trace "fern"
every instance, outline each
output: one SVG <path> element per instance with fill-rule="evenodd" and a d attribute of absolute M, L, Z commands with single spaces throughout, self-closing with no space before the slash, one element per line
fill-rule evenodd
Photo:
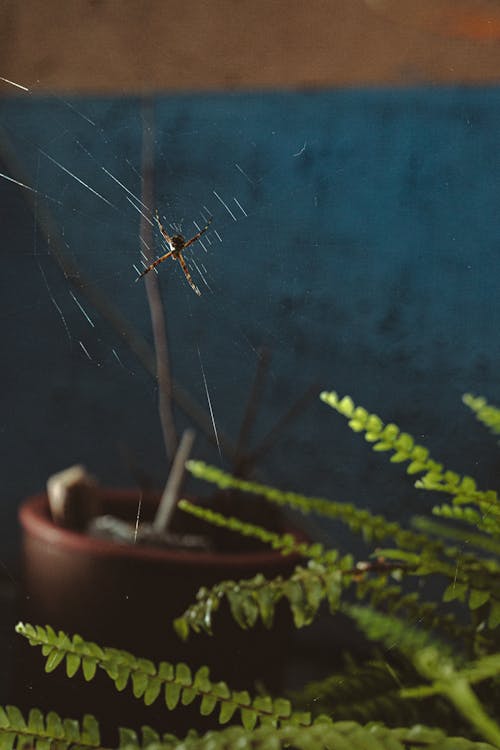
<path fill-rule="evenodd" d="M 289 748 L 296 750 L 496 750 L 493 745 L 455 737 L 447 737 L 442 731 L 417 725 L 410 730 L 403 728 L 392 729 L 376 724 L 363 726 L 351 720 L 332 724 L 321 722 L 309 727 L 286 726 L 275 730 L 262 726 L 251 732 L 241 727 L 233 726 L 218 732 L 212 731 L 200 737 L 193 734 L 181 741 L 172 740 L 139 746 L 144 750 L 279 750 Z M 121 750 L 138 750 L 139 745 L 132 743 L 122 746 Z"/>
<path fill-rule="evenodd" d="M 392 462 L 408 463 L 407 473 L 420 476 L 415 486 L 449 493 L 452 502 L 435 509 L 435 514 L 473 524 L 482 534 L 417 518 L 417 531 L 404 529 L 400 525 L 349 504 L 282 491 L 259 483 L 234 478 L 218 469 L 192 460 L 188 465 L 190 472 L 223 488 L 234 488 L 266 497 L 270 502 L 340 520 L 368 541 L 394 540 L 395 547 L 377 548 L 368 562 L 359 562 L 316 544 L 312 544 L 181 501 L 180 508 L 208 522 L 260 540 L 285 555 L 299 555 L 308 562 L 297 566 L 289 578 L 278 577 L 268 580 L 260 574 L 249 580 L 221 582 L 198 593 L 196 602 L 174 623 L 178 634 L 185 639 L 191 630 L 211 632 L 213 615 L 226 600 L 234 619 L 245 629 L 259 621 L 271 628 L 277 603 L 287 601 L 297 628 L 311 623 L 325 602 L 332 613 L 340 610 L 350 617 L 372 642 L 381 642 L 389 653 L 400 653 L 397 669 L 382 658 L 375 663 L 360 665 L 304 689 L 295 710 L 288 699 L 232 690 L 225 682 L 212 683 L 207 666 L 192 672 L 187 663 L 153 662 L 116 649 L 101 646 L 50 628 L 19 623 L 16 629 L 31 645 L 41 647 L 47 673 L 64 664 L 68 678 L 80 672 L 88 682 L 101 669 L 121 692 L 129 685 L 135 697 L 149 706 L 161 697 L 167 709 L 198 702 L 201 716 L 217 713 L 220 725 L 238 721 L 242 724 L 199 735 L 192 731 L 183 740 L 144 727 L 141 738 L 131 729 L 120 729 L 120 750 L 221 750 L 225 748 L 272 750 L 293 747 L 297 750 L 430 748 L 468 750 L 500 747 L 500 727 L 493 717 L 500 697 L 500 656 L 495 630 L 500 624 L 500 567 L 496 537 L 500 532 L 500 506 L 495 490 L 480 491 L 472 478 L 447 471 L 405 432 L 332 392 L 322 394 L 322 399 L 346 417 L 352 430 L 363 432 L 375 450 L 390 452 Z M 36 750 L 100 749 L 99 729 L 95 718 L 86 715 L 81 724 L 34 708 L 25 719 L 17 707 L 0 708 L 0 750 L 20 750 L 28 745 Z M 468 722 L 470 739 L 447 737 L 443 732 L 415 724 L 410 730 L 371 723 L 363 726 L 352 720 L 418 723 L 422 716 L 438 723 L 443 728 Z M 420 583 L 427 577 L 443 584 L 442 602 L 425 600 L 420 592 L 402 588 L 412 577 Z M 492 431 L 496 429 L 498 413 L 482 399 L 465 395 L 464 400 Z M 467 606 L 468 621 L 462 621 L 442 606 L 448 602 Z M 345 593 L 351 588 L 367 607 L 345 602 Z M 460 548 L 464 542 L 477 547 L 478 554 Z M 479 735 L 492 744 L 472 741 Z M 303 710 L 314 700 L 314 711 Z M 444 544 L 447 538 L 458 544 Z"/>
<path fill-rule="evenodd" d="M 362 726 L 351 721 L 333 723 L 323 720 L 306 727 L 290 725 L 279 728 L 264 725 L 252 731 L 235 725 L 220 731 L 211 731 L 202 736 L 193 731 L 181 740 L 170 734 L 160 735 L 150 728 L 144 726 L 141 739 L 133 730 L 120 729 L 119 750 L 226 750 L 231 747 L 240 750 L 276 750 L 292 746 L 304 750 L 330 750 L 337 747 L 346 750 L 358 750 L 362 747 L 377 750 L 409 750 L 413 749 L 440 750 L 494 750 L 493 745 L 446 736 L 442 731 L 419 726 L 412 729 L 391 729 L 377 725 Z M 26 720 L 17 708 L 9 706 L 0 709 L 0 750 L 20 749 L 27 745 L 38 750 L 86 750 L 90 748 L 100 748 L 99 732 L 96 720 L 90 716 L 84 717 L 81 728 L 78 722 L 70 719 L 61 719 L 54 711 L 45 715 L 37 709 L 32 709 Z"/>
<path fill-rule="evenodd" d="M 394 650 L 391 654 L 391 664 L 386 658 L 380 657 L 376 660 L 358 664 L 350 658 L 345 659 L 346 663 L 342 672 L 330 675 L 325 679 L 307 684 L 299 690 L 289 693 L 295 706 L 311 710 L 313 716 L 328 714 L 336 721 L 350 719 L 364 723 L 370 721 L 382 721 L 390 726 L 400 726 L 402 722 L 409 725 L 422 722 L 456 730 L 459 716 L 446 700 L 413 700 L 400 696 L 402 686 L 412 686 L 420 683 L 420 677 L 411 663 L 400 655 L 395 659 Z"/>
<path fill-rule="evenodd" d="M 415 653 L 429 646 L 439 649 L 440 653 L 450 655 L 452 651 L 451 646 L 438 639 L 427 630 L 412 627 L 408 621 L 392 616 L 380 613 L 369 607 L 357 605 L 344 605 L 344 610 L 358 625 L 370 640 L 383 642 L 387 649 L 391 649 L 395 647 L 409 658 Z"/>
<path fill-rule="evenodd" d="M 455 472 L 444 469 L 443 465 L 431 458 L 428 449 L 415 443 L 414 438 L 407 433 L 401 432 L 399 427 L 393 423 L 385 424 L 376 414 L 371 414 L 362 407 L 356 407 L 349 395 L 340 399 L 335 391 L 321 393 L 322 400 L 348 419 L 349 427 L 356 432 L 364 432 L 366 440 L 372 443 L 373 451 L 391 451 L 392 455 L 390 460 L 395 463 L 408 463 L 407 474 L 424 474 L 415 482 L 415 487 L 452 494 L 456 505 L 475 505 L 480 513 L 486 513 L 488 518 L 487 525 L 478 526 L 491 532 L 500 533 L 500 504 L 495 490 L 481 491 L 477 489 L 475 480 L 468 476 L 461 476 Z M 478 517 L 474 514 L 472 522 L 477 525 Z"/>
<path fill-rule="evenodd" d="M 389 648 L 396 647 L 412 660 L 413 664 L 424 678 L 431 681 L 431 685 L 425 685 L 401 690 L 401 697 L 424 698 L 434 695 L 441 695 L 447 698 L 470 723 L 473 727 L 494 743 L 500 746 L 500 726 L 486 712 L 470 686 L 475 683 L 498 677 L 500 673 L 500 653 L 493 654 L 468 664 L 464 664 L 462 659 L 446 644 L 437 640 L 428 632 L 412 626 L 400 619 L 380 614 L 369 608 L 356 606 L 346 607 L 348 613 L 371 640 L 382 641 Z"/>
<path fill-rule="evenodd" d="M 311 623 L 314 619 L 322 602 L 327 599 L 332 614 L 338 609 L 342 586 L 349 585 L 350 577 L 342 572 L 352 569 L 352 557 L 346 556 L 337 563 L 326 566 L 311 561 L 307 568 L 298 565 L 293 573 L 287 580 L 280 576 L 270 580 L 259 574 L 253 578 L 237 581 L 223 581 L 209 589 L 203 588 L 198 591 L 196 604 L 191 605 L 173 624 L 180 637 L 186 639 L 190 631 L 212 633 L 212 616 L 219 608 L 222 601 L 227 600 L 234 620 L 244 629 L 254 626 L 259 618 L 267 628 L 272 628 L 276 606 L 281 599 L 287 600 L 292 612 L 295 626 L 300 628 Z"/>
<path fill-rule="evenodd" d="M 98 723 L 92 715 L 85 715 L 80 726 L 78 721 L 70 719 L 63 719 L 55 712 L 51 711 L 45 715 L 37 708 L 31 709 L 26 720 L 18 708 L 11 706 L 0 707 L 0 750 L 10 750 L 28 746 L 37 750 L 48 750 L 54 746 L 59 750 L 66 750 L 71 747 L 75 750 L 86 750 L 100 747 L 100 735 Z"/>
<path fill-rule="evenodd" d="M 489 429 L 492 434 L 496 435 L 500 435 L 500 409 L 489 404 L 484 398 L 475 396 L 467 393 L 463 395 L 462 399 L 464 404 L 468 406 L 475 414 L 477 419 Z"/>
<path fill-rule="evenodd" d="M 286 504 L 305 513 L 311 512 L 342 519 L 354 530 L 361 531 L 364 537 L 384 538 L 388 534 L 393 535 L 398 546 L 395 550 L 379 550 L 378 555 L 393 556 L 401 562 L 399 573 L 420 576 L 442 575 L 450 582 L 445 595 L 445 602 L 461 597 L 468 600 L 471 610 L 475 609 L 480 598 L 490 603 L 489 628 L 498 626 L 500 614 L 500 578 L 493 577 L 491 573 L 500 573 L 500 567 L 493 561 L 479 560 L 475 554 L 461 552 L 455 547 L 446 547 L 441 540 L 436 543 L 425 534 L 416 534 L 366 511 L 360 511 L 347 504 L 336 503 L 320 498 L 310 498 L 246 480 L 235 478 L 219 469 L 199 462 L 190 461 L 187 466 L 193 474 L 222 488 L 230 487 L 261 495 L 280 505 Z M 295 574 L 294 582 L 299 586 L 288 585 L 280 578 L 269 582 L 260 576 L 251 580 L 235 582 L 225 581 L 208 590 L 202 588 L 196 601 L 174 624 L 180 636 L 186 638 L 190 630 L 211 632 L 213 614 L 217 611 L 224 597 L 228 600 L 233 617 L 244 628 L 250 627 L 260 618 L 268 628 L 272 625 L 275 606 L 281 598 L 288 599 L 292 607 L 295 624 L 299 627 L 312 623 L 321 602 L 327 597 L 323 569 L 313 567 Z M 416 607 L 415 595 L 403 598 L 399 590 L 381 588 L 382 582 L 371 602 L 376 605 L 383 597 L 388 605 L 391 598 L 395 609 L 411 602 L 414 615 L 422 618 L 426 624 L 441 628 L 454 637 L 469 637 L 470 629 L 458 626 L 452 615 L 438 613 L 436 604 L 428 602 Z M 233 529 L 242 529 L 276 546 L 283 544 L 290 550 L 292 542 L 266 531 L 208 511 L 193 508 L 191 512 Z M 302 546 L 302 553 L 335 563 L 336 551 L 324 552 L 323 548 L 313 545 L 308 549 Z M 377 587 L 377 583 L 368 583 L 360 568 L 351 572 L 360 590 Z M 347 569 L 344 564 L 341 580 L 345 589 L 352 580 L 346 577 Z M 313 597 L 308 595 L 307 586 L 316 591 L 317 601 L 312 605 Z M 452 558 L 453 563 L 444 561 L 440 555 Z M 418 550 L 420 554 L 408 553 L 405 550 Z"/>
<path fill-rule="evenodd" d="M 277 534 L 254 524 L 247 523 L 233 517 L 227 517 L 220 513 L 196 505 L 183 498 L 177 504 L 180 509 L 206 522 L 238 533 L 244 536 L 255 538 L 286 555 L 293 554 L 324 562 L 334 562 L 337 557 L 337 552 L 333 550 L 326 552 L 320 543 L 310 544 L 298 542 L 292 534 Z"/>
<path fill-rule="evenodd" d="M 480 552 L 487 553 L 500 556 L 500 542 L 492 538 L 485 534 L 475 533 L 468 529 L 458 526 L 446 524 L 429 517 L 423 516 L 414 516 L 411 521 L 412 525 L 418 532 L 449 539 L 465 544 L 469 547 L 474 547 Z M 477 559 L 477 554 L 472 556 L 473 559 Z"/>
<path fill-rule="evenodd" d="M 218 721 L 222 724 L 229 722 L 235 713 L 239 712 L 243 726 L 250 729 L 260 722 L 276 726 L 282 722 L 307 725 L 312 722 L 309 714 L 293 712 L 289 701 L 279 698 L 274 700 L 267 696 L 257 696 L 252 699 L 247 691 L 233 691 L 223 682 L 214 683 L 210 680 L 208 667 L 203 666 L 193 675 L 190 668 L 182 662 L 175 664 L 163 661 L 157 666 L 150 660 L 136 657 L 125 651 L 99 646 L 94 643 L 85 641 L 78 635 L 70 637 L 61 631 L 57 634 L 52 628 L 20 623 L 15 627 L 17 632 L 27 638 L 31 646 L 40 646 L 46 659 L 45 670 L 50 673 L 65 661 L 67 677 L 73 677 L 80 668 L 86 681 L 94 679 L 97 668 L 101 668 L 114 683 L 117 690 L 122 692 L 130 681 L 134 697 L 143 700 L 146 705 L 152 705 L 162 693 L 167 708 L 173 711 L 179 704 L 188 705 L 199 698 L 201 715 L 208 716 L 218 707 L 219 711 Z"/>
<path fill-rule="evenodd" d="M 270 502 L 282 506 L 287 506 L 304 514 L 315 513 L 322 516 L 341 521 L 354 531 L 361 534 L 366 541 L 381 541 L 391 536 L 402 549 L 419 550 L 425 547 L 437 553 L 443 550 L 444 546 L 440 540 L 430 540 L 426 534 L 419 534 L 403 528 L 396 522 L 389 521 L 380 515 L 375 515 L 364 509 L 359 509 L 351 504 L 332 501 L 324 498 L 310 497 L 293 492 L 282 490 L 255 482 L 234 477 L 218 468 L 199 461 L 190 460 L 185 465 L 192 475 L 211 483 L 222 489 L 235 489 L 265 497 Z"/>

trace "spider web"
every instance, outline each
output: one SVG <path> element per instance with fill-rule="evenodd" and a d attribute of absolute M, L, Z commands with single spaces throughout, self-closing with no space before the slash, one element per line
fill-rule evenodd
<path fill-rule="evenodd" d="M 28 454 L 33 455 L 32 474 L 22 492 L 43 486 L 48 473 L 80 460 L 105 481 L 130 482 L 130 465 L 161 483 L 167 469 L 157 410 L 151 325 L 143 279 L 136 283 L 138 271 L 165 250 L 152 218 L 157 207 L 168 231 L 182 233 L 188 240 L 213 216 L 210 230 L 184 254 L 202 296 L 198 299 L 187 284 L 178 263 L 164 262 L 156 271 L 166 315 L 172 376 L 206 427 L 200 430 L 200 452 L 210 460 L 223 461 L 221 443 L 233 451 L 263 346 L 274 354 L 285 351 L 284 333 L 275 324 L 275 290 L 287 288 L 285 252 L 278 219 L 270 209 L 270 200 L 279 214 L 299 189 L 297 184 L 289 186 L 285 195 L 268 196 L 267 176 L 282 172 L 290 154 L 277 152 L 275 160 L 265 161 L 259 144 L 235 131 L 228 145 L 227 133 L 234 110 L 211 122 L 218 100 L 208 98 L 194 117 L 195 99 L 178 98 L 172 111 L 171 102 L 156 102 L 151 120 L 145 125 L 141 101 L 76 101 L 37 97 L 29 90 L 25 95 L 2 104 L 3 146 L 0 184 L 5 211 L 4 230 L 5 295 L 2 314 L 5 351 L 15 352 L 16 390 L 23 395 L 9 420 L 44 424 L 41 436 L 36 428 L 27 439 L 30 448 L 20 451 L 12 484 L 18 484 Z M 300 397 L 311 382 L 311 375 L 297 370 L 285 384 L 272 364 L 263 399 L 275 401 L 274 413 L 255 427 L 264 435 L 287 408 L 287 399 Z M 152 174 L 146 175 L 142 153 L 145 131 L 152 128 L 153 149 Z M 144 202 L 144 181 L 152 180 L 155 202 Z M 191 421 L 182 408 L 176 414 L 179 431 Z M 221 456 L 210 451 L 214 437 Z M 149 229 L 146 241 L 141 223 Z"/>
<path fill-rule="evenodd" d="M 144 281 L 135 282 L 145 255 L 164 253 L 158 231 L 150 226 L 156 207 L 166 228 L 190 238 L 213 216 L 209 231 L 184 254 L 201 298 L 188 286 L 179 264 L 166 261 L 156 269 L 165 311 L 172 377 L 204 417 L 194 455 L 228 467 L 230 462 L 219 455 L 216 442 L 236 444 L 263 347 L 273 356 L 249 444 L 257 444 L 311 387 L 334 388 L 413 433 L 452 466 L 462 466 L 463 443 L 449 450 L 453 424 L 470 428 L 471 418 L 459 410 L 462 391 L 477 389 L 495 401 L 492 348 L 498 304 L 493 272 L 499 191 L 493 143 L 500 101 L 484 103 L 479 92 L 405 92 L 397 101 L 390 92 L 173 96 L 150 101 L 151 119 L 144 121 L 144 103 L 136 99 L 62 99 L 38 96 L 29 88 L 1 101 L 2 280 L 3 406 L 2 426 L 8 471 L 6 492 L 17 499 L 43 486 L 50 473 L 81 461 L 105 483 L 127 484 L 138 470 L 160 486 L 168 470 L 158 414 L 151 323 Z M 388 468 L 315 399 L 274 441 L 265 442 L 258 466 L 272 483 L 331 497 L 376 505 L 388 513 L 414 493 L 405 478 Z M 484 467 L 492 466 L 494 447 L 486 440 L 479 444 Z M 178 432 L 193 422 L 184 409 L 175 408 Z M 151 162 L 145 170 L 143 148 L 150 127 Z M 4 507 L 5 528 L 13 528 L 14 506 Z M 471 130 L 480 112 L 486 125 Z M 145 199 L 148 180 L 154 191 Z M 6 91 L 18 91 L 4 79 Z M 465 184 L 470 198 L 463 206 Z"/>

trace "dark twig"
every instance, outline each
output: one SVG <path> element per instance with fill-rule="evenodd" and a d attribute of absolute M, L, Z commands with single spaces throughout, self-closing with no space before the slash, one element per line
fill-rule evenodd
<path fill-rule="evenodd" d="M 172 460 L 177 449 L 177 437 L 172 406 L 172 386 L 170 368 L 170 360 L 166 324 L 165 311 L 160 292 L 158 280 L 156 273 L 150 273 L 145 280 L 146 292 L 150 311 L 156 359 L 156 374 L 158 385 L 158 395 L 159 413 L 168 462 Z M 142 102 L 142 157 L 141 162 L 142 184 L 142 201 L 147 206 L 154 206 L 154 140 L 153 131 L 154 125 L 152 101 L 149 99 Z M 148 256 L 148 262 L 152 262 L 153 258 L 152 252 L 148 249 L 153 247 L 154 236 L 151 223 L 141 213 L 141 236 L 145 243 L 145 251 Z"/>
<path fill-rule="evenodd" d="M 320 389 L 318 385 L 314 384 L 308 388 L 304 394 L 297 399 L 286 412 L 282 415 L 271 429 L 251 452 L 244 457 L 245 468 L 248 473 L 249 468 L 257 463 L 261 456 L 269 451 L 281 432 L 308 406 L 311 401 L 317 398 Z"/>
<path fill-rule="evenodd" d="M 271 356 L 269 350 L 262 348 L 259 350 L 256 370 L 243 417 L 237 442 L 233 469 L 233 473 L 238 476 L 246 462 L 245 453 L 250 433 L 256 418 L 261 401 Z"/>
<path fill-rule="evenodd" d="M 193 429 L 188 429 L 183 433 L 182 438 L 174 458 L 170 472 L 154 519 L 153 526 L 155 532 L 160 533 L 167 531 L 179 497 L 181 483 L 185 473 L 185 466 L 186 462 L 189 458 L 195 437 L 195 433 Z"/>

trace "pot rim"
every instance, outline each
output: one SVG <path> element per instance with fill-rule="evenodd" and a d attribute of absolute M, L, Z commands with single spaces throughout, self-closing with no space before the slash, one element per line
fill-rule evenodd
<path fill-rule="evenodd" d="M 135 546 L 103 538 L 95 537 L 56 525 L 51 518 L 48 498 L 46 492 L 28 497 L 23 501 L 19 509 L 18 516 L 24 535 L 53 546 L 59 547 L 69 551 L 99 558 L 123 558 L 152 561 L 195 567 L 203 566 L 213 568 L 249 567 L 254 569 L 258 566 L 278 566 L 286 561 L 299 560 L 301 556 L 294 554 L 284 555 L 278 550 L 233 553 L 211 552 L 171 549 L 142 545 Z M 124 489 L 104 489 L 101 494 L 112 503 L 122 501 L 137 503 L 138 498 L 138 490 Z M 305 535 L 294 528 L 294 534 L 300 542 L 305 540 Z M 150 503 L 152 499 L 146 496 L 142 498 L 143 502 Z M 286 532 L 293 531 L 287 527 Z"/>

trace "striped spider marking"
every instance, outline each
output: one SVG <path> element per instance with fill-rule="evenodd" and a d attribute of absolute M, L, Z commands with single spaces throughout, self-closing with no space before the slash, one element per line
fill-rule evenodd
<path fill-rule="evenodd" d="M 206 225 L 196 234 L 190 239 L 186 241 L 181 234 L 173 235 L 169 235 L 164 228 L 160 220 L 157 209 L 155 215 L 155 220 L 160 232 L 168 247 L 169 251 L 158 258 L 148 266 L 144 270 L 136 279 L 136 282 L 168 258 L 179 261 L 184 274 L 193 291 L 199 296 L 201 296 L 201 292 L 194 282 L 188 268 L 183 255 L 183 251 L 196 242 L 208 229 L 212 221 L 212 217 L 209 218 Z"/>

